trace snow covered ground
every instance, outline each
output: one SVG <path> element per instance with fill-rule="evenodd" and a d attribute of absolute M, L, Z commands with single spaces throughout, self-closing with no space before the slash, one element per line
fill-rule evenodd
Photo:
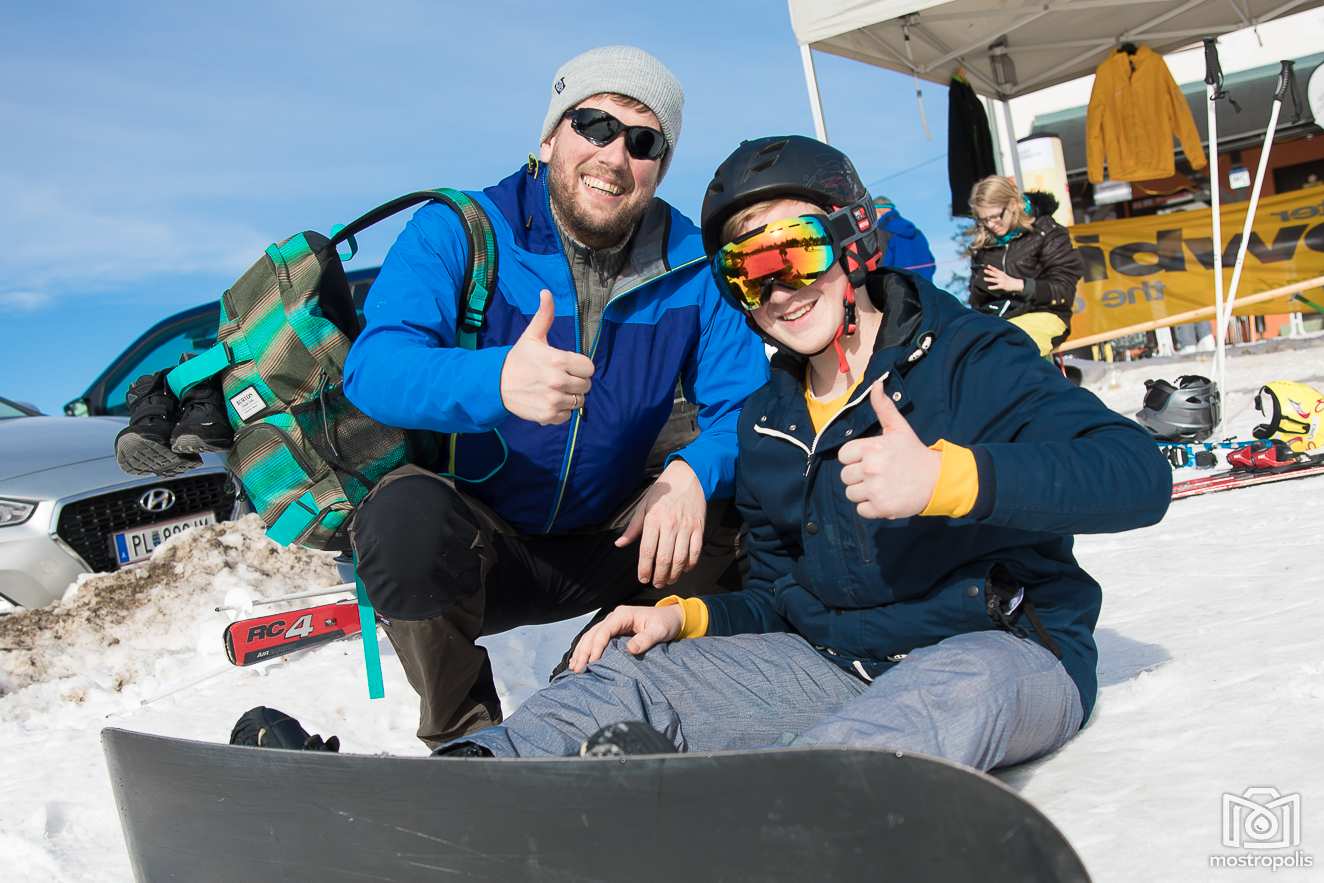
<path fill-rule="evenodd" d="M 1301 795 L 1301 845 L 1267 855 L 1306 857 L 1324 865 L 1324 627 L 1324 571 L 1319 527 L 1324 521 L 1324 479 L 1308 479 L 1175 502 L 1163 523 L 1139 532 L 1079 539 L 1079 559 L 1104 585 L 1105 601 L 1099 628 L 1101 696 L 1090 726 L 1056 756 L 999 774 L 1003 780 L 1041 808 L 1074 843 L 1094 877 L 1100 881 L 1241 879 L 1270 871 L 1211 869 L 1210 856 L 1241 854 L 1221 845 L 1221 795 L 1263 786 Z M 58 607 L 0 618 L 0 879 L 122 881 L 131 877 L 98 738 L 104 726 L 224 742 L 237 715 L 252 705 L 267 704 L 297 714 L 311 731 L 339 735 L 348 752 L 420 755 L 424 748 L 413 739 L 417 702 L 383 640 L 387 700 L 367 701 L 358 642 L 331 645 L 256 668 L 234 669 L 225 662 L 220 633 L 234 614 L 213 612 L 214 606 L 242 607 L 253 601 L 338 582 L 327 556 L 272 546 L 253 519 L 176 537 L 137 570 L 82 579 Z M 511 709 L 542 683 L 580 623 L 517 630 L 488 640 L 503 701 Z M 1229 428 L 1244 436 L 1258 420 L 1249 399 L 1262 382 L 1293 378 L 1324 388 L 1324 341 L 1317 347 L 1233 357 L 1228 370 Z M 1129 414 L 1139 408 L 1145 378 L 1213 372 L 1206 356 L 1121 366 L 1092 385 L 1109 405 Z M 1324 870 L 1277 870 L 1282 879 L 1324 878 Z"/>

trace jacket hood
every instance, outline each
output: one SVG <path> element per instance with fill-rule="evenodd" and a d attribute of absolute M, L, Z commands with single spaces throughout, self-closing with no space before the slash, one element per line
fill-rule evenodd
<path fill-rule="evenodd" d="M 880 225 L 882 229 L 893 236 L 908 239 L 915 239 L 919 234 L 919 229 L 908 219 L 902 216 L 897 210 L 893 209 L 884 216 Z"/>
<path fill-rule="evenodd" d="M 1050 193 L 1042 191 L 1026 191 L 1025 196 L 1030 201 L 1035 217 L 1045 217 L 1050 216 L 1059 208 L 1059 203 L 1055 196 Z"/>

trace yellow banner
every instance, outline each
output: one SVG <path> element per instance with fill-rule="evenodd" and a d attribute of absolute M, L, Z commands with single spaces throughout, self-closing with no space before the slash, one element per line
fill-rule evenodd
<path fill-rule="evenodd" d="M 1071 336 L 1077 339 L 1215 304 L 1210 209 L 1072 226 L 1070 235 L 1085 261 L 1086 273 L 1079 287 Z M 1261 199 L 1257 210 L 1238 289 L 1238 298 L 1324 274 L 1324 185 Z M 1225 298 L 1249 203 L 1242 202 L 1221 207 Z M 1239 315 L 1262 315 L 1312 311 L 1310 307 L 1289 297 L 1234 310 Z M 1324 307 L 1324 296 L 1307 291 L 1304 295 Z"/>

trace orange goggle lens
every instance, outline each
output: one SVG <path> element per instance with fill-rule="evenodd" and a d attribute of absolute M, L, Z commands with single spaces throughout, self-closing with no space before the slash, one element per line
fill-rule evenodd
<path fill-rule="evenodd" d="M 823 216 L 804 215 L 777 221 L 752 230 L 721 248 L 713 258 L 713 268 L 726 297 L 744 310 L 753 311 L 761 305 L 774 284 L 797 290 L 808 286 L 833 266 L 837 253 Z"/>

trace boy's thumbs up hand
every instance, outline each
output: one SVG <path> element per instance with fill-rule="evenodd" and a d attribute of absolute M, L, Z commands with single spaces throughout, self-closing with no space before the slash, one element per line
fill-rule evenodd
<path fill-rule="evenodd" d="M 884 391 L 881 381 L 870 392 L 870 402 L 882 426 L 882 435 L 852 440 L 841 447 L 838 460 L 843 466 L 841 478 L 846 487 L 846 498 L 856 503 L 859 515 L 866 518 L 904 518 L 919 514 L 928 504 L 938 480 L 941 464 L 941 454 L 925 446 Z"/>
<path fill-rule="evenodd" d="M 503 366 L 500 381 L 501 399 L 507 410 L 521 418 L 545 425 L 565 423 L 575 410 L 582 407 L 594 372 L 594 365 L 588 357 L 580 353 L 559 350 L 546 343 L 555 315 L 552 293 L 545 289 L 540 292 L 540 305 L 524 332 L 509 352 Z"/>

